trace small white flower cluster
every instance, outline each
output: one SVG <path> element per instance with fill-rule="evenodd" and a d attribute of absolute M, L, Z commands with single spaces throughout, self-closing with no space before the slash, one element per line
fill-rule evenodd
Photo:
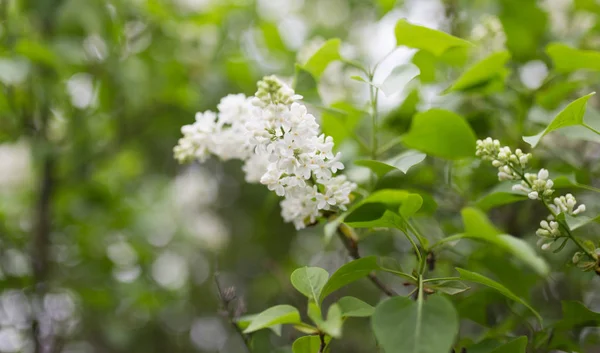
<path fill-rule="evenodd" d="M 586 207 L 584 204 L 580 204 L 576 209 L 575 207 L 577 202 L 575 198 L 572 194 L 567 194 L 567 195 L 554 198 L 552 205 L 548 202 L 546 203 L 551 213 L 547 218 L 547 220 L 540 221 L 540 228 L 537 228 L 536 235 L 542 237 L 539 242 L 541 245 L 542 250 L 548 250 L 553 243 L 559 238 L 565 236 L 560 229 L 560 224 L 555 220 L 556 216 L 562 213 L 571 216 L 576 216 L 586 211 Z"/>
<path fill-rule="evenodd" d="M 541 169 L 537 174 L 531 173 L 525 173 L 523 179 L 520 184 L 512 186 L 513 191 L 520 191 L 526 193 L 530 199 L 535 200 L 544 198 L 549 197 L 554 193 L 554 189 L 552 189 L 554 182 L 550 179 L 548 179 L 549 175 L 548 171 L 545 169 Z"/>
<path fill-rule="evenodd" d="M 253 107 L 251 99 L 242 94 L 224 96 L 217 107 L 219 112 L 208 111 L 201 113 L 197 113 L 193 124 L 183 126 L 181 130 L 183 137 L 178 140 L 178 145 L 174 147 L 174 156 L 181 163 L 190 162 L 196 160 L 203 162 L 212 154 L 223 160 L 239 159 L 246 162 L 243 168 L 246 173 L 246 182 L 258 182 L 266 169 L 267 162 L 264 158 L 253 153 L 253 145 L 248 141 L 246 125 L 252 118 Z"/>
<path fill-rule="evenodd" d="M 576 216 L 586 210 L 585 205 L 581 204 L 576 208 L 577 201 L 573 195 L 569 194 L 552 199 L 554 182 L 550 179 L 548 170 L 542 169 L 537 173 L 523 173 L 532 156 L 528 153 L 524 154 L 519 148 L 513 154 L 509 147 L 502 146 L 498 140 L 489 138 L 476 141 L 476 155 L 483 160 L 491 161 L 493 166 L 499 168 L 498 177 L 500 181 L 521 179 L 520 183 L 513 186 L 513 190 L 525 193 L 531 200 L 540 200 L 546 204 L 551 213 L 546 220 L 542 220 L 536 234 L 541 237 L 540 242 L 542 250 L 548 250 L 556 239 L 564 236 L 561 229 L 561 225 L 555 218 L 562 213 L 572 216 Z"/>
<path fill-rule="evenodd" d="M 539 236 L 552 238 L 556 238 L 561 235 L 561 231 L 560 231 L 558 222 L 554 221 L 550 221 L 542 220 L 540 223 L 540 228 L 535 232 Z"/>
<path fill-rule="evenodd" d="M 306 107 L 295 101 L 300 98 L 291 88 L 273 76 L 266 77 L 259 83 L 257 92 L 253 102 L 259 109 L 254 120 L 246 125 L 252 142 L 256 145 L 255 150 L 256 154 L 264 156 L 269 162 L 266 172 L 259 181 L 277 194 L 285 197 L 281 204 L 283 217 L 286 221 L 293 222 L 297 229 L 304 228 L 307 223 L 312 223 L 325 211 L 344 208 L 350 201 L 349 196 L 356 185 L 348 181 L 345 176 L 333 176 L 337 171 L 343 169 L 344 165 L 340 161 L 341 153 L 333 154 L 332 150 L 334 145 L 332 137 L 321 134 L 314 116 L 308 113 Z"/>
<path fill-rule="evenodd" d="M 584 204 L 580 204 L 576 209 L 575 206 L 577 202 L 574 196 L 570 193 L 566 195 L 554 198 L 554 204 L 548 205 L 553 211 L 556 214 L 562 213 L 574 216 L 586 211 L 586 207 Z"/>
<path fill-rule="evenodd" d="M 520 176 L 517 172 L 517 170 L 523 170 L 527 165 L 531 157 L 529 153 L 525 154 L 519 148 L 513 153 L 509 147 L 505 146 L 501 146 L 499 140 L 494 140 L 489 137 L 483 140 L 477 140 L 476 145 L 476 155 L 484 160 L 491 161 L 494 167 L 498 168 L 498 176 L 500 181 L 520 179 Z"/>
<path fill-rule="evenodd" d="M 218 106 L 218 113 L 210 111 L 196 113 L 194 124 L 182 126 L 181 130 L 183 135 L 174 149 L 175 158 L 181 163 L 196 160 L 203 162 L 212 154 L 223 160 L 236 159 L 246 159 L 251 153 L 251 146 L 246 142 L 245 133 L 245 123 L 250 119 L 251 103 L 242 93 L 237 95 L 228 95 L 221 100 Z"/>
<path fill-rule="evenodd" d="M 342 175 L 334 176 L 337 171 L 343 169 L 344 165 L 340 161 L 341 155 L 333 153 L 333 138 L 320 133 L 319 126 L 314 116 L 308 113 L 306 107 L 298 102 L 302 97 L 295 94 L 294 90 L 274 76 L 268 76 L 258 83 L 258 90 L 254 97 L 247 98 L 243 95 L 231 95 L 224 98 L 218 106 L 218 113 L 208 112 L 196 114 L 196 123 L 182 127 L 183 136 L 174 150 L 175 158 L 182 163 L 194 160 L 204 161 L 211 153 L 224 160 L 239 159 L 245 161 L 244 169 L 248 183 L 259 181 L 284 199 L 281 203 L 283 218 L 300 229 L 313 222 L 326 211 L 342 209 L 350 202 L 350 194 L 357 186 Z"/>

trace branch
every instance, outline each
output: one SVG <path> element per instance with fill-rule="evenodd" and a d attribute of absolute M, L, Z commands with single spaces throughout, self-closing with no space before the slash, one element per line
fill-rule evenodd
<path fill-rule="evenodd" d="M 252 353 L 249 337 L 245 334 L 237 324 L 235 320 L 237 316 L 236 309 L 231 307 L 232 302 L 236 300 L 235 287 L 230 287 L 224 290 L 222 288 L 219 281 L 219 276 L 218 272 L 215 272 L 214 279 L 217 289 L 218 294 L 221 304 L 221 308 L 224 314 L 235 331 L 241 338 L 245 346 L 248 353 Z"/>
<path fill-rule="evenodd" d="M 47 289 L 48 276 L 50 268 L 49 254 L 51 227 L 51 202 L 55 187 L 55 161 L 53 152 L 51 148 L 48 144 L 47 134 L 47 124 L 50 111 L 47 105 L 43 105 L 38 145 L 36 147 L 42 151 L 41 164 L 41 173 L 39 179 L 39 193 L 34 212 L 35 216 L 35 225 L 32 236 L 31 261 L 33 269 L 34 285 L 34 292 L 38 300 L 42 301 Z M 52 352 L 54 350 L 51 336 L 44 337 L 40 332 L 40 323 L 38 317 L 34 316 L 32 322 L 32 332 L 34 343 L 34 353 Z"/>
<path fill-rule="evenodd" d="M 323 333 L 319 333 L 320 343 L 319 353 L 324 353 L 326 348 L 325 335 Z"/>
<path fill-rule="evenodd" d="M 351 257 L 356 260 L 361 258 L 359 251 L 356 237 L 351 228 L 346 225 L 342 224 L 337 228 L 337 233 L 348 252 Z M 369 280 L 377 287 L 386 295 L 390 297 L 397 295 L 397 294 L 383 283 L 373 272 L 368 275 Z"/>

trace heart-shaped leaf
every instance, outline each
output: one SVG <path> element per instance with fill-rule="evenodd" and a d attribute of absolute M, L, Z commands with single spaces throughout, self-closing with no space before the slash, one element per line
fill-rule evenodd
<path fill-rule="evenodd" d="M 459 328 L 458 314 L 450 301 L 442 296 L 434 295 L 425 300 L 415 301 L 405 297 L 394 297 L 383 302 L 377 306 L 372 317 L 372 327 L 377 340 L 387 353 L 433 353 L 450 352 Z"/>
<path fill-rule="evenodd" d="M 320 294 L 322 289 L 329 277 L 329 275 L 327 271 L 321 268 L 315 267 L 304 267 L 295 270 L 291 275 L 290 279 L 292 284 L 298 291 L 306 296 L 309 300 L 313 300 L 314 302 L 319 303 Z"/>

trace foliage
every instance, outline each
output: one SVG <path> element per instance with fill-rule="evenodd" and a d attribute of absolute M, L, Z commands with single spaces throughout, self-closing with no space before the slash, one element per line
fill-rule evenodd
<path fill-rule="evenodd" d="M 600 118 L 598 103 L 600 8 L 591 1 L 436 1 L 444 22 L 411 18 L 424 4 L 414 1 L 240 1 L 13 0 L 0 2 L 0 235 L 0 352 L 275 352 L 312 353 L 339 352 L 434 353 L 459 352 L 597 352 L 599 348 L 600 224 L 599 186 Z"/>

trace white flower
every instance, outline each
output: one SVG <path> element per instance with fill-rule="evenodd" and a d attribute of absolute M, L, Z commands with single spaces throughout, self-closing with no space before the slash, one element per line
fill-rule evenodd
<path fill-rule="evenodd" d="M 340 154 L 334 155 L 333 150 L 334 143 L 332 138 L 321 133 L 315 117 L 308 113 L 305 106 L 297 102 L 293 90 L 282 82 L 273 77 L 268 77 L 259 84 L 259 89 L 253 102 L 259 109 L 254 109 L 252 119 L 246 126 L 256 145 L 255 152 L 264 156 L 269 162 L 267 173 L 261 178 L 261 183 L 285 198 L 281 203 L 283 218 L 294 223 L 297 228 L 302 228 L 316 220 L 322 210 L 343 209 L 349 202 L 349 195 L 356 186 L 344 178 L 334 177 L 335 172 L 344 168 Z"/>
<path fill-rule="evenodd" d="M 575 206 L 577 202 L 574 196 L 570 193 L 566 195 L 558 197 L 553 200 L 554 204 L 550 206 L 555 214 L 564 213 L 570 215 L 575 216 L 586 211 L 586 207 L 584 204 L 580 204 L 575 210 Z"/>
<path fill-rule="evenodd" d="M 176 159 L 181 162 L 186 162 L 196 159 L 202 162 L 208 158 L 214 145 L 213 140 L 214 135 L 217 131 L 216 114 L 208 110 L 206 113 L 196 113 L 196 122 L 190 125 L 186 125 L 181 128 L 183 136 L 179 141 L 177 146 L 174 149 L 174 154 Z"/>
<path fill-rule="evenodd" d="M 517 190 L 526 192 L 529 198 L 534 199 L 538 199 L 545 198 L 550 196 L 555 192 L 552 188 L 554 184 L 552 180 L 548 179 L 549 175 L 548 171 L 545 169 L 541 169 L 537 174 L 527 173 L 524 176 L 524 180 L 521 181 L 521 185 L 519 187 L 513 186 L 513 190 Z"/>
<path fill-rule="evenodd" d="M 558 222 L 554 221 L 549 222 L 543 219 L 540 223 L 540 227 L 536 232 L 537 235 L 542 237 L 546 237 L 555 238 L 560 236 L 561 235 L 561 231 L 560 231 Z"/>
<path fill-rule="evenodd" d="M 284 197 L 281 203 L 282 215 L 285 220 L 293 223 L 299 229 L 314 221 L 322 215 L 322 211 L 343 210 L 350 201 L 350 194 L 356 185 L 342 176 L 333 176 L 338 171 L 344 169 L 340 153 L 333 154 L 334 141 L 332 137 L 322 134 L 314 116 L 308 112 L 305 106 L 296 101 L 302 98 L 295 94 L 294 90 L 274 76 L 268 76 L 258 83 L 258 90 L 255 96 L 248 99 L 242 95 L 231 95 L 223 98 L 218 106 L 218 114 L 210 112 L 198 113 L 196 123 L 182 127 L 183 136 L 174 150 L 176 158 L 181 162 L 195 160 L 204 161 L 211 154 L 223 159 L 239 159 L 245 161 L 243 169 L 246 173 L 246 180 L 250 182 L 260 182 L 280 196 Z"/>
<path fill-rule="evenodd" d="M 526 154 L 521 151 L 523 150 L 518 149 L 513 153 L 509 146 L 501 146 L 499 141 L 489 137 L 483 140 L 477 140 L 476 145 L 476 155 L 484 160 L 490 161 L 493 166 L 498 168 L 498 177 L 500 181 L 513 180 L 519 179 L 520 175 L 515 171 L 524 169 L 528 163 L 531 157 L 531 154 Z"/>
<path fill-rule="evenodd" d="M 496 159 L 501 148 L 499 140 L 494 140 L 490 137 L 483 140 L 476 140 L 476 155 L 481 158 L 485 160 L 492 160 Z"/>
<path fill-rule="evenodd" d="M 225 96 L 218 105 L 218 113 L 208 111 L 196 114 L 196 123 L 182 127 L 182 136 L 174 150 L 175 158 L 181 163 L 196 160 L 203 162 L 212 154 L 223 160 L 237 159 L 246 160 L 252 153 L 252 146 L 248 140 L 247 131 L 245 126 L 249 119 L 252 106 L 249 99 L 242 94 Z"/>
<path fill-rule="evenodd" d="M 269 164 L 269 162 L 265 155 L 252 153 L 250 157 L 246 160 L 242 168 L 245 174 L 245 180 L 250 183 L 259 183 L 261 178 L 265 173 Z"/>

